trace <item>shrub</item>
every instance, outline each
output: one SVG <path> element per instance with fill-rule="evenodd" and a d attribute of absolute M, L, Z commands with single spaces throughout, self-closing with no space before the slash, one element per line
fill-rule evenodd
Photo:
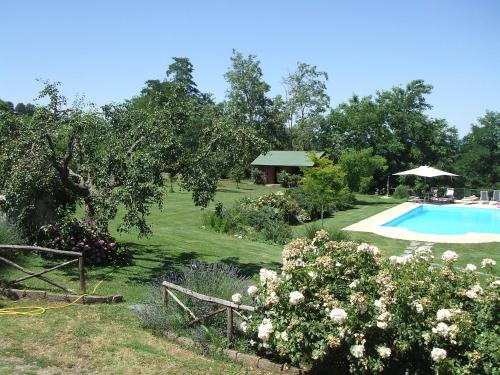
<path fill-rule="evenodd" d="M 301 177 L 300 175 L 296 174 L 292 174 L 287 172 L 283 170 L 283 171 L 279 172 L 277 176 L 277 180 L 279 184 L 280 184 L 285 188 L 297 187 L 299 184 Z"/>
<path fill-rule="evenodd" d="M 393 197 L 397 199 L 407 199 L 409 196 L 409 187 L 405 185 L 398 185 L 395 189 L 394 194 L 393 192 Z"/>
<path fill-rule="evenodd" d="M 79 220 L 73 219 L 58 225 L 48 225 L 41 228 L 38 234 L 37 243 L 41 246 L 56 249 L 70 251 L 83 252 L 87 264 L 102 265 L 112 264 L 121 265 L 129 263 L 131 259 L 128 249 L 122 245 L 118 244 L 114 238 L 107 233 L 100 233 L 95 229 L 88 226 Z M 43 254 L 47 257 L 55 257 L 51 254 Z"/>
<path fill-rule="evenodd" d="M 2 213 L 0 211 L 0 244 L 19 244 L 23 243 L 23 238 L 19 230 L 12 224 L 11 224 L 1 217 Z"/>
<path fill-rule="evenodd" d="M 264 184 L 265 180 L 264 178 L 265 176 L 264 172 L 258 168 L 252 168 L 251 171 L 251 177 L 252 181 L 256 184 Z"/>
<path fill-rule="evenodd" d="M 378 155 L 373 155 L 373 148 L 366 148 L 360 150 L 348 149 L 344 151 L 340 157 L 339 163 L 346 174 L 346 180 L 350 190 L 362 193 L 367 193 L 371 191 L 375 180 L 374 177 L 379 176 L 387 170 L 386 158 Z"/>
<path fill-rule="evenodd" d="M 239 188 L 239 184 L 241 181 L 245 176 L 245 170 L 242 166 L 238 165 L 236 165 L 230 170 L 229 175 L 230 179 L 236 182 L 236 187 Z"/>
<path fill-rule="evenodd" d="M 174 331 L 180 334 L 191 336 L 195 340 L 203 345 L 209 343 L 220 346 L 226 346 L 226 314 L 222 313 L 209 318 L 205 323 L 209 330 L 208 334 L 200 330 L 199 326 L 190 327 L 186 324 L 192 319 L 172 300 L 166 307 L 163 303 L 162 298 L 161 282 L 165 280 L 195 291 L 199 293 L 231 301 L 232 294 L 238 293 L 242 294 L 242 303 L 247 304 L 252 300 L 245 294 L 251 280 L 242 274 L 238 268 L 232 265 L 222 263 L 210 264 L 198 261 L 193 261 L 186 266 L 177 271 L 160 277 L 154 281 L 150 295 L 138 312 L 139 319 L 142 326 L 160 332 L 167 330 Z M 195 300 L 180 293 L 176 293 L 177 297 L 197 316 L 205 315 L 214 310 L 214 305 Z M 235 332 L 237 339 L 239 332 Z M 235 320 L 239 319 L 235 314 Z"/>
<path fill-rule="evenodd" d="M 325 229 L 321 228 L 321 224 L 318 222 L 314 222 L 305 226 L 305 235 L 308 240 L 313 240 L 316 235 L 317 231 L 323 230 L 328 233 L 328 239 L 331 241 L 346 241 L 350 240 L 350 235 L 346 232 L 341 230 L 329 229 Z"/>
<path fill-rule="evenodd" d="M 263 268 L 260 273 L 260 284 L 254 296 L 256 310 L 248 327 L 249 337 L 256 342 L 256 350 L 270 352 L 295 364 L 312 365 L 314 370 L 326 373 L 383 374 L 431 374 L 494 373 L 498 366 L 498 281 L 488 277 L 482 286 L 474 266 L 468 266 L 466 270 L 453 266 L 458 255 L 450 250 L 442 255 L 443 268 L 432 266 L 433 256 L 429 247 L 420 247 L 411 255 L 395 256 L 382 260 L 378 248 L 364 244 L 329 241 L 327 231 L 318 231 L 314 239 L 296 239 L 284 247 L 281 275 Z M 493 266 L 493 261 L 483 261 L 483 267 Z"/>

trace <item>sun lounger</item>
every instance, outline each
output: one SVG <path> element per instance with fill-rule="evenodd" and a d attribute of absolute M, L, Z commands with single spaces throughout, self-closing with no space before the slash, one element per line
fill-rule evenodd
<path fill-rule="evenodd" d="M 479 203 L 482 204 L 487 204 L 491 201 L 489 199 L 489 195 L 488 191 L 481 191 L 480 194 L 480 198 Z"/>
<path fill-rule="evenodd" d="M 459 200 L 455 200 L 455 203 L 466 204 L 474 204 L 478 203 L 479 199 L 477 196 L 473 195 L 472 196 L 464 197 L 463 199 Z"/>
<path fill-rule="evenodd" d="M 500 190 L 494 190 L 492 198 L 490 202 L 488 203 L 491 205 L 495 205 L 500 204 Z"/>

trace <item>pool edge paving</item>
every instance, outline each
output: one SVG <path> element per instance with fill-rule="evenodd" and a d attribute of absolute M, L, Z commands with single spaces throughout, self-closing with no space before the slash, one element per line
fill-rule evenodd
<path fill-rule="evenodd" d="M 480 233 L 472 232 L 464 234 L 455 234 L 451 235 L 439 234 L 431 234 L 412 232 L 405 228 L 397 227 L 384 227 L 383 225 L 422 205 L 418 203 L 406 202 L 374 215 L 342 229 L 347 231 L 368 232 L 390 238 L 414 241 L 419 241 L 439 243 L 481 243 L 500 242 L 500 234 Z M 460 207 L 471 208 L 471 205 L 454 204 L 453 207 Z M 472 208 L 492 208 L 491 206 L 473 205 Z"/>

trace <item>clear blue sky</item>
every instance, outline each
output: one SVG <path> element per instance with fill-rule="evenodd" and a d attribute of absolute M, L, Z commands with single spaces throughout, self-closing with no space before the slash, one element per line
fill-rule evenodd
<path fill-rule="evenodd" d="M 163 1 L 5 1 L 1 7 L 0 98 L 16 102 L 33 100 L 40 88 L 35 78 L 63 81 L 63 92 L 70 97 L 84 93 L 89 101 L 99 104 L 123 100 L 137 94 L 147 79 L 162 78 L 172 56 L 187 56 L 195 66 L 195 78 L 201 90 L 214 93 L 217 99 L 223 99 L 227 87 L 223 75 L 228 68 L 231 50 L 235 48 L 246 54 L 256 54 L 261 61 L 265 80 L 271 84 L 273 94 L 282 92 L 282 77 L 295 68 L 297 61 L 314 64 L 329 74 L 328 90 L 334 105 L 346 100 L 354 93 L 366 95 L 420 78 L 435 86 L 430 100 L 434 107 L 431 115 L 446 119 L 463 134 L 487 110 L 500 110 L 500 1 L 447 0 L 392 1 Z"/>

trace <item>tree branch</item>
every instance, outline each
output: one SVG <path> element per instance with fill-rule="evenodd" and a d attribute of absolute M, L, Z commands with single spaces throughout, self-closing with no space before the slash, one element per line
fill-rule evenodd
<path fill-rule="evenodd" d="M 68 143 L 65 155 L 62 161 L 57 160 L 56 148 L 53 141 L 49 134 L 44 134 L 44 138 L 46 139 L 51 152 L 49 156 L 53 167 L 58 171 L 62 184 L 67 188 L 82 196 L 88 196 L 90 193 L 90 186 L 85 183 L 83 177 L 73 171 L 69 167 L 69 163 L 72 159 L 75 140 L 74 134 L 71 135 Z M 78 183 L 74 182 L 73 178 L 77 178 Z"/>

